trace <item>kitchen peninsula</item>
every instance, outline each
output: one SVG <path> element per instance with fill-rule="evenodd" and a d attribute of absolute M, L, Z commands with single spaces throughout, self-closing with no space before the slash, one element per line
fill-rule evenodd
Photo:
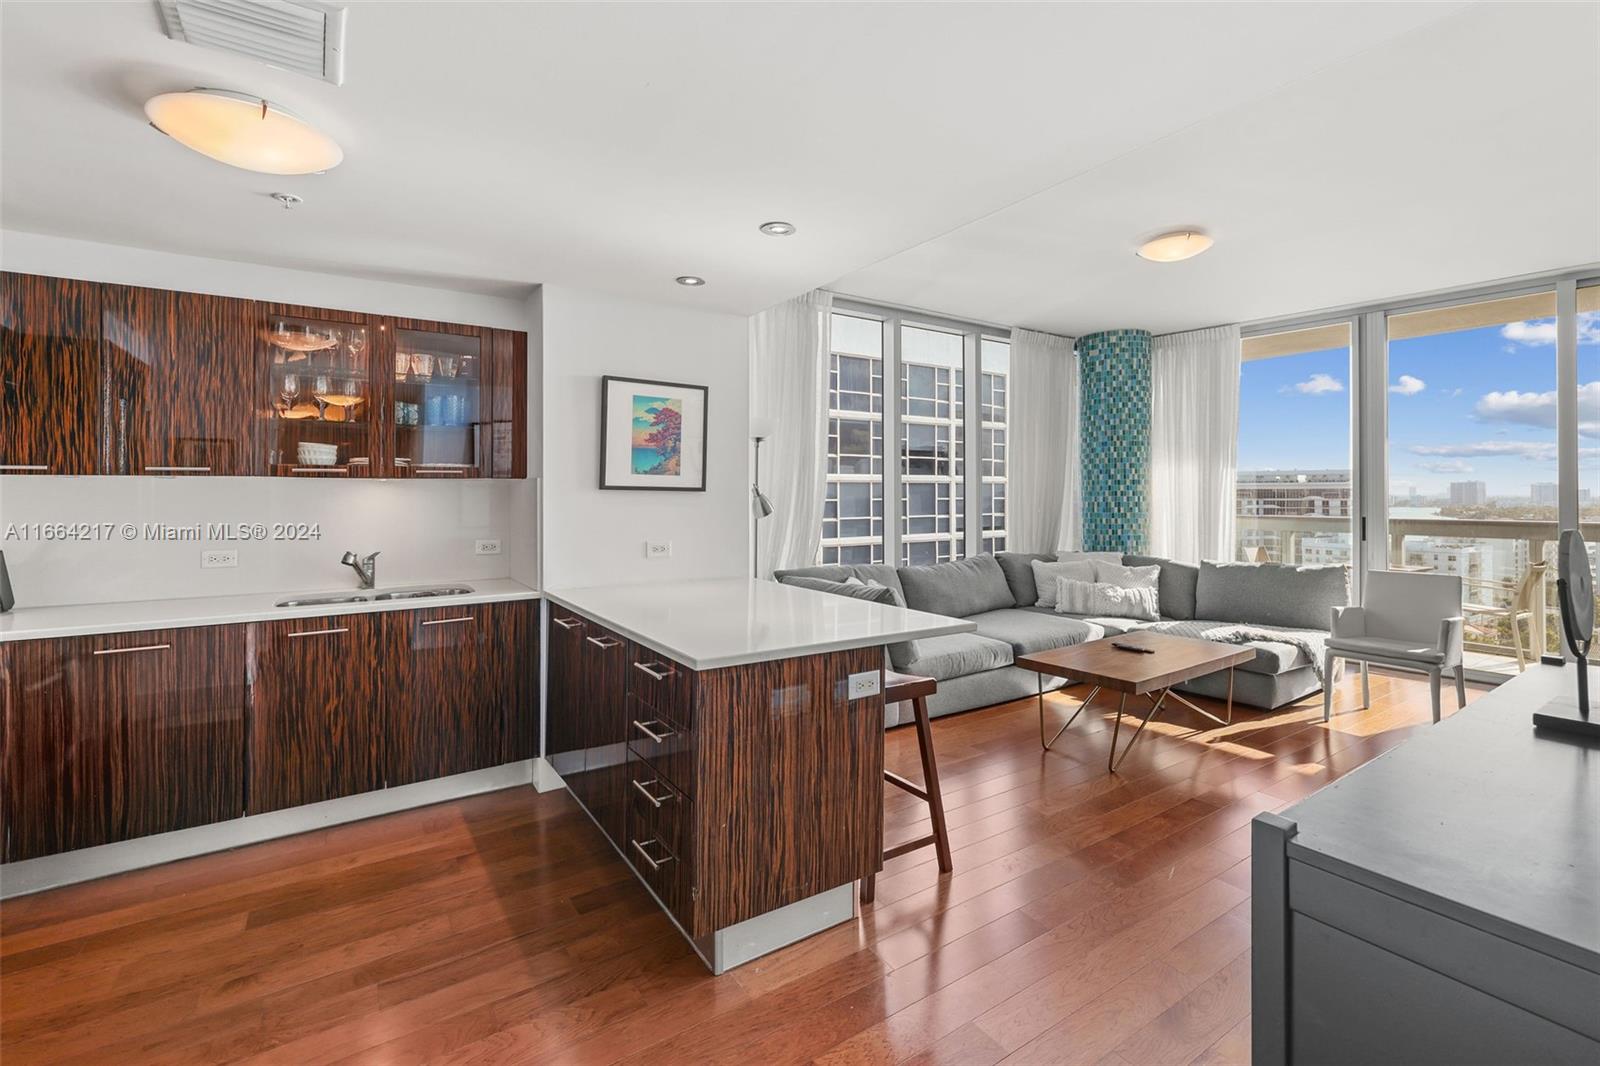
<path fill-rule="evenodd" d="M 854 882 L 882 867 L 883 699 L 879 682 L 887 644 L 972 630 L 969 622 L 749 578 L 583 588 L 549 592 L 546 755 L 564 783 L 717 974 L 854 916 Z"/>

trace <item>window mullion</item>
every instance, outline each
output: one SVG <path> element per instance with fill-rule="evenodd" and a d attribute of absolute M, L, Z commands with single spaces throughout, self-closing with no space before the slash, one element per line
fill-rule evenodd
<path fill-rule="evenodd" d="M 981 519 L 982 499 L 981 427 L 981 375 L 980 332 L 969 331 L 964 335 L 963 358 L 963 409 L 957 414 L 964 426 L 961 455 L 964 489 L 962 556 L 970 556 L 982 553 Z"/>
<path fill-rule="evenodd" d="M 900 319 L 898 315 L 889 315 L 884 321 L 885 338 L 884 397 L 884 523 L 884 562 L 897 567 L 901 563 L 902 491 L 901 485 L 902 451 L 902 409 Z"/>

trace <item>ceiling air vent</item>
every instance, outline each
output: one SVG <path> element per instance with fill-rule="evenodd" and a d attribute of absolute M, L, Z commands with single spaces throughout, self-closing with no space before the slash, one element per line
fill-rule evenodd
<path fill-rule="evenodd" d="M 167 35 L 172 39 L 255 59 L 268 65 L 318 78 L 337 85 L 344 81 L 344 44 L 346 13 L 345 7 L 306 0 L 157 0 Z"/>

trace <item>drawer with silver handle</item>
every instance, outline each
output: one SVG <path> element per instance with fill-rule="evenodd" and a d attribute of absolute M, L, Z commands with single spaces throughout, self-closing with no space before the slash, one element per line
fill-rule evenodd
<path fill-rule="evenodd" d="M 663 719 L 679 731 L 687 731 L 693 728 L 693 704 L 696 685 L 696 674 L 667 658 L 652 654 L 650 650 L 636 645 L 630 658 L 627 685 L 628 692 L 652 708 L 654 715 Z"/>
<path fill-rule="evenodd" d="M 629 766 L 637 768 L 631 775 L 655 799 L 662 798 L 664 790 L 691 797 L 695 787 L 696 748 L 693 736 L 657 714 L 646 704 L 630 693 L 626 700 L 625 716 Z M 629 791 L 639 804 L 654 808 L 638 790 L 630 787 Z M 663 806 L 672 801 L 663 799 Z"/>

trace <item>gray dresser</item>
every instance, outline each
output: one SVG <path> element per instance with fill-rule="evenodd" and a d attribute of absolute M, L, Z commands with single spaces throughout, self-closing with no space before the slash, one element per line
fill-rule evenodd
<path fill-rule="evenodd" d="M 1576 686 L 1572 668 L 1537 666 L 1285 812 L 1257 816 L 1252 838 L 1253 1052 L 1254 1063 L 1486 1063 L 1600 1063 L 1600 746 L 1534 733 L 1529 714 L 1547 700 Z M 1600 671 L 1591 671 L 1590 691 L 1600 690 Z"/>

